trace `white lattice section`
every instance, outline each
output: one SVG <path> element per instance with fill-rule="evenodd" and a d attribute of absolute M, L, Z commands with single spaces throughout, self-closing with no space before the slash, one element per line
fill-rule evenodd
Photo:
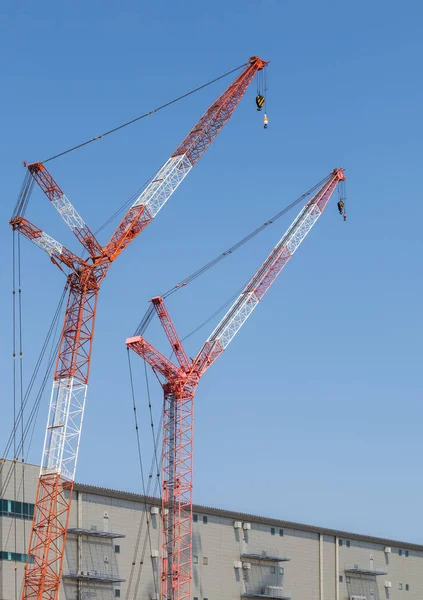
<path fill-rule="evenodd" d="M 31 238 L 31 241 L 42 249 L 46 252 L 51 256 L 55 254 L 61 255 L 64 247 L 50 236 L 43 231 L 39 237 L 35 237 Z"/>
<path fill-rule="evenodd" d="M 227 323 L 220 332 L 217 331 L 221 328 L 221 324 L 218 325 L 212 334 L 209 339 L 216 339 L 221 347 L 225 349 L 253 311 L 259 301 L 253 292 L 245 293 L 243 291 L 226 315 L 231 315 L 231 316 Z M 232 315 L 230 313 L 234 311 Z"/>
<path fill-rule="evenodd" d="M 156 174 L 153 179 L 143 191 L 134 203 L 133 207 L 141 205 L 145 206 L 151 218 L 154 218 L 170 197 L 192 168 L 192 165 L 184 153 L 183 155 L 171 157 Z"/>
<path fill-rule="evenodd" d="M 297 217 L 267 258 L 263 264 L 249 282 L 210 336 L 207 341 L 217 340 L 222 348 L 225 349 L 249 317 L 259 302 L 259 300 L 253 291 L 247 292 L 253 286 L 256 290 L 269 275 L 269 287 L 280 273 L 280 269 L 273 270 L 279 258 L 284 254 L 292 256 L 320 216 L 321 212 L 317 204 L 305 206 L 300 212 Z"/>
<path fill-rule="evenodd" d="M 80 383 L 74 378 L 64 378 L 53 382 L 49 413 L 43 453 L 43 460 L 40 474 L 56 473 L 73 482 L 75 473 L 87 390 L 87 385 Z"/>
<path fill-rule="evenodd" d="M 64 194 L 57 200 L 53 200 L 52 203 L 59 213 L 67 225 L 72 229 L 82 229 L 87 226 L 82 218 Z"/>
<path fill-rule="evenodd" d="M 312 207 L 309 206 L 307 211 L 302 210 L 299 214 L 296 220 L 297 222 L 293 228 L 286 233 L 276 247 L 277 248 L 282 246 L 286 247 L 291 255 L 293 255 L 322 213 L 317 205 L 313 205 Z"/>

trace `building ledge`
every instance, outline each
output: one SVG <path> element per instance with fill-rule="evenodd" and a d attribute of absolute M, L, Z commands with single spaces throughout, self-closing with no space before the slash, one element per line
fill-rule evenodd
<path fill-rule="evenodd" d="M 263 554 L 249 553 L 244 553 L 240 555 L 242 559 L 256 560 L 260 561 L 275 562 L 284 562 L 292 560 L 288 557 L 283 557 L 272 555 Z"/>
<path fill-rule="evenodd" d="M 121 583 L 127 580 L 108 574 L 104 574 L 93 571 L 86 571 L 88 572 L 73 573 L 63 574 L 63 579 L 74 579 L 80 581 L 90 581 L 98 583 Z"/>
<path fill-rule="evenodd" d="M 103 538 L 110 539 L 122 538 L 126 537 L 124 534 L 101 531 L 91 529 L 79 528 L 69 528 L 68 531 L 69 534 L 90 536 Z"/>
<path fill-rule="evenodd" d="M 369 575 L 377 576 L 382 575 L 387 575 L 388 571 L 381 569 L 375 568 L 377 569 L 366 568 L 355 565 L 356 566 L 350 567 L 346 567 L 344 572 L 350 574 Z"/>
<path fill-rule="evenodd" d="M 240 595 L 243 598 L 255 598 L 260 599 L 279 600 L 291 600 L 291 596 L 269 594 L 253 593 L 244 593 Z"/>

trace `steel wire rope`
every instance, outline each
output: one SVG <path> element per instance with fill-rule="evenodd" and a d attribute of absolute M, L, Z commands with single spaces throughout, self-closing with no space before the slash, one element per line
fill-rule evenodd
<path fill-rule="evenodd" d="M 17 325 L 16 308 L 16 238 L 14 230 L 13 232 L 13 242 L 12 257 L 13 265 L 12 272 L 13 316 L 12 334 L 13 340 L 13 348 L 12 352 L 13 358 L 13 464 L 13 497 L 15 509 L 11 525 L 13 522 L 14 538 L 14 598 L 17 600 L 17 563 L 16 559 L 17 553 L 17 513 L 16 509 L 17 501 L 17 495 L 16 462 L 17 458 L 16 445 L 17 422 L 16 417 L 16 329 Z"/>
<path fill-rule="evenodd" d="M 150 520 L 148 516 L 147 492 L 146 489 L 140 439 L 136 404 L 132 368 L 129 348 L 127 348 L 128 363 L 132 402 L 137 444 L 138 458 L 141 477 L 142 489 L 144 500 L 144 514 L 146 519 L 147 533 L 147 538 L 150 549 L 150 555 L 152 559 L 152 545 L 150 525 Z M 153 568 L 153 581 L 155 593 L 157 595 L 157 584 L 156 575 Z M 144 546 L 140 564 L 143 565 L 145 556 L 146 542 Z M 147 393 L 149 405 L 151 408 L 151 401 L 150 396 L 149 387 L 147 384 Z M 134 596 L 136 597 L 140 576 L 138 575 Z M 141 523 L 143 523 L 143 518 L 141 518 Z M 145 371 L 146 377 L 148 373 Z M 153 462 L 154 460 L 154 453 L 153 455 Z"/>
<path fill-rule="evenodd" d="M 157 432 L 157 436 L 154 435 L 154 424 L 152 415 L 152 411 L 150 395 L 150 389 L 149 385 L 146 361 L 144 359 L 144 371 L 149 405 L 151 432 L 152 430 L 153 448 L 153 454 L 149 477 L 149 484 L 147 487 L 147 495 L 148 495 L 151 482 L 152 482 L 152 475 L 154 467 L 154 462 L 156 465 L 156 479 L 153 491 L 153 496 L 157 498 L 157 492 L 159 489 L 159 497 L 161 500 L 161 487 L 159 487 L 160 481 L 160 473 L 161 473 L 157 457 L 157 449 L 162 429 L 163 417 L 163 409 L 162 411 Z M 139 584 L 140 584 L 147 543 L 147 538 L 144 538 L 144 543 L 141 557 L 140 568 L 138 571 L 133 598 L 136 599 L 138 595 Z M 159 527 L 159 546 L 160 544 L 161 529 Z M 147 526 L 149 526 L 149 519 L 147 522 Z M 151 565 L 153 569 L 153 564 L 151 561 Z"/>
<path fill-rule="evenodd" d="M 224 259 L 231 255 L 240 248 L 256 236 L 275 222 L 302 201 L 309 196 L 325 182 L 329 179 L 330 175 L 328 175 L 302 195 L 295 200 L 275 215 L 245 236 L 229 248 L 179 282 L 162 295 L 164 299 L 170 296 L 177 291 L 183 288 L 215 266 Z M 135 335 L 143 335 L 151 321 L 154 315 L 154 306 L 150 303 L 146 311 L 135 332 Z M 212 315 L 210 320 L 216 316 Z M 217 311 L 222 311 L 222 308 Z M 204 325 L 208 323 L 204 322 Z"/>
<path fill-rule="evenodd" d="M 182 280 L 162 295 L 164 299 L 193 281 L 220 262 L 229 255 L 233 253 L 253 238 L 288 212 L 298 204 L 313 193 L 317 189 L 320 187 L 329 179 L 330 175 L 326 177 L 275 215 L 241 239 L 229 248 L 201 267 L 192 273 L 186 278 Z"/>
<path fill-rule="evenodd" d="M 53 357 L 51 361 L 50 365 L 47 370 L 38 394 L 37 397 L 36 409 L 32 432 L 29 444 L 28 445 L 28 452 L 30 448 L 32 443 L 32 438 L 34 431 L 41 398 L 50 375 L 51 370 L 54 363 L 54 355 L 57 354 L 58 349 L 60 342 L 60 338 L 57 343 L 56 349 L 55 353 L 52 353 Z M 13 520 L 12 520 L 9 527 L 8 533 L 6 539 L 6 546 L 7 544 L 12 530 Z M 15 464 L 14 462 L 11 467 L 15 473 L 16 470 Z M 25 435 L 29 434 L 28 433 L 29 428 L 27 425 Z M 20 484 L 18 491 L 19 494 L 21 486 Z M 7 480 L 4 485 L 7 486 L 8 484 Z M 1 563 L 0 568 L 0 572 L 3 565 Z M 11 474 L 8 480 L 10 481 Z M 10 475 L 10 469 L 9 472 Z"/>
<path fill-rule="evenodd" d="M 18 304 L 19 326 L 19 388 L 21 433 L 21 449 L 22 479 L 22 502 L 25 503 L 25 474 L 24 431 L 24 408 L 23 403 L 24 399 L 23 386 L 23 345 L 22 322 L 22 295 L 21 272 L 21 253 L 20 236 L 19 234 L 17 239 L 18 249 Z M 26 548 L 26 531 L 24 526 L 23 531 L 24 548 Z"/>
<path fill-rule="evenodd" d="M 248 63 L 243 63 L 243 64 L 225 73 L 214 79 L 209 81 L 190 91 L 154 109 L 101 134 L 91 139 L 70 148 L 40 162 L 44 163 L 44 164 L 83 147 L 93 142 L 103 138 L 134 123 L 160 111 L 188 97 L 237 71 L 244 67 Z"/>
<path fill-rule="evenodd" d="M 57 333 L 57 326 L 67 289 L 66 285 L 61 296 L 51 323 L 50 325 L 27 388 L 22 405 L 22 409 L 18 413 L 16 419 L 8 440 L 4 449 L 3 456 L 7 456 L 13 444 L 13 437 L 19 422 L 19 420 L 23 420 L 23 410 L 27 405 L 36 380 L 53 332 L 55 328 Z M 26 441 L 32 421 L 35 424 L 34 418 L 38 412 L 39 403 L 54 362 L 54 354 L 51 352 L 46 371 L 39 390 L 29 415 L 28 420 L 24 427 L 23 432 L 22 439 Z M 4 491 L 10 480 L 12 471 L 14 467 L 14 461 L 12 461 L 7 474 L 3 478 L 0 496 L 3 495 Z M 21 444 L 16 449 L 17 453 L 21 451 Z M 0 474 L 3 470 L 5 463 L 1 464 Z M 29 449 L 32 440 L 32 436 L 28 448 Z"/>

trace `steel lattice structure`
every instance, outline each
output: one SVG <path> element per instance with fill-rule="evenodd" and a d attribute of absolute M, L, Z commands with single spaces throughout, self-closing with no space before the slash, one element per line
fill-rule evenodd
<path fill-rule="evenodd" d="M 338 183 L 345 180 L 344 169 L 335 169 L 326 179 L 321 187 L 301 211 L 278 243 L 251 279 L 199 351 L 195 359 L 189 361 L 161 296 L 153 298 L 152 303 L 177 360 L 178 366 L 167 358 L 140 334 L 126 340 L 127 347 L 147 361 L 161 381 L 164 396 L 162 467 L 162 568 L 160 600 L 190 600 L 192 576 L 192 485 L 194 396 L 200 379 L 205 372 L 222 353 L 241 328 L 323 212 Z"/>
<path fill-rule="evenodd" d="M 41 162 L 28 165 L 30 176 L 27 180 L 11 222 L 11 226 L 44 250 L 61 270 L 66 271 L 69 294 L 54 377 L 33 521 L 28 553 L 30 562 L 26 563 L 22 600 L 56 600 L 59 590 L 70 508 L 88 385 L 98 295 L 101 284 L 112 262 L 155 217 L 229 119 L 257 72 L 268 64 L 257 57 L 251 57 L 242 72 L 205 113 L 173 154 L 143 190 L 126 214 L 107 244 L 102 246 Z M 24 218 L 22 214 L 32 187 L 31 177 L 38 184 L 89 255 L 87 259 L 82 259 Z"/>

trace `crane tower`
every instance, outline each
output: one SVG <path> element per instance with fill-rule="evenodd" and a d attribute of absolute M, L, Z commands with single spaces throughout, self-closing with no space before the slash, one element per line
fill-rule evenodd
<path fill-rule="evenodd" d="M 152 303 L 178 363 L 173 363 L 143 337 L 143 331 L 138 331 L 136 335 L 126 340 L 127 347 L 147 361 L 160 380 L 164 393 L 163 438 L 162 457 L 162 567 L 160 600 L 189 600 L 191 596 L 192 566 L 192 475 L 193 453 L 193 414 L 195 393 L 200 379 L 205 372 L 224 351 L 246 321 L 319 218 L 326 206 L 338 183 L 345 180 L 344 169 L 335 169 L 326 179 L 320 188 L 304 207 L 261 266 L 253 276 L 197 354 L 196 358 L 189 360 L 167 310 L 162 297 L 153 298 Z"/>
<path fill-rule="evenodd" d="M 171 156 L 135 200 L 107 244 L 101 245 L 43 164 L 39 162 L 28 165 L 29 176 L 11 221 L 11 226 L 46 252 L 53 263 L 66 273 L 69 293 L 54 376 L 40 472 L 21 600 L 57 600 L 61 577 L 64 552 L 89 377 L 96 312 L 99 290 L 111 264 L 119 255 L 156 216 L 229 119 L 257 72 L 268 64 L 257 57 L 251 57 L 239 75 L 208 109 Z M 36 182 L 59 213 L 88 254 L 88 259 L 78 256 L 23 217 L 23 210 L 32 186 L 32 180 Z"/>

